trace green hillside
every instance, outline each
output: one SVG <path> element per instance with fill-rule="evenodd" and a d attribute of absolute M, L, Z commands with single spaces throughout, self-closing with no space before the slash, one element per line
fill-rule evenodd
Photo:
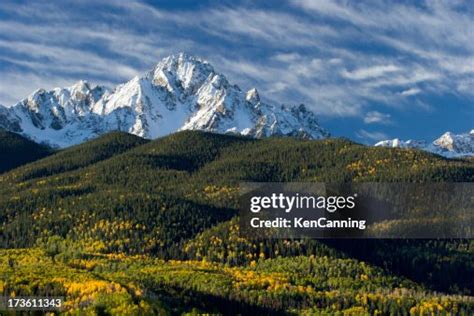
<path fill-rule="evenodd" d="M 239 236 L 236 222 L 239 181 L 273 181 L 342 182 L 359 181 L 410 182 L 439 181 L 474 182 L 474 163 L 468 160 L 450 160 L 421 151 L 367 147 L 342 139 L 314 141 L 280 138 L 256 140 L 242 137 L 196 132 L 181 132 L 153 141 L 148 141 L 123 133 L 113 133 L 0 175 L 0 246 L 4 248 L 32 248 L 23 251 L 7 250 L 4 255 L 13 258 L 11 264 L 21 266 L 31 252 L 39 251 L 44 270 L 57 264 L 77 276 L 79 283 L 97 280 L 120 283 L 126 290 L 121 297 L 126 307 L 138 308 L 141 298 L 151 310 L 161 308 L 169 313 L 190 311 L 172 309 L 188 304 L 202 311 L 213 312 L 211 306 L 236 306 L 242 311 L 276 312 L 305 311 L 330 313 L 352 309 L 372 314 L 377 310 L 383 313 L 416 311 L 422 308 L 438 310 L 438 304 L 446 311 L 463 310 L 467 316 L 473 307 L 472 296 L 474 275 L 473 242 L 464 240 L 437 241 L 431 240 L 336 240 L 250 241 Z M 17 282 L 31 268 L 25 262 L 22 271 L 3 267 L 7 280 L 3 285 L 4 291 L 41 291 L 39 284 L 53 282 L 54 273 L 23 288 Z M 167 260 L 159 277 L 155 275 L 154 260 Z M 93 302 L 107 309 L 114 305 L 104 297 Z M 253 284 L 248 273 L 262 275 L 263 283 Z M 57 293 L 68 293 L 68 283 L 57 284 Z M 132 293 L 129 283 L 143 292 L 140 297 Z M 163 303 L 158 308 L 150 301 L 150 296 Z M 295 267 L 285 268 L 294 261 L 290 258 L 299 258 Z M 444 295 L 469 295 L 456 298 Z"/>
<path fill-rule="evenodd" d="M 0 129 L 0 173 L 2 173 L 25 164 L 42 158 L 47 156 L 53 152 L 50 148 L 36 143 L 18 134 L 6 131 Z"/>
<path fill-rule="evenodd" d="M 44 177 L 69 171 L 82 168 L 126 151 L 132 148 L 146 143 L 148 140 L 123 132 L 113 132 L 97 138 L 88 142 L 59 151 L 47 158 L 30 165 L 20 168 L 4 177 L 10 181 L 21 181 L 36 178 Z"/>

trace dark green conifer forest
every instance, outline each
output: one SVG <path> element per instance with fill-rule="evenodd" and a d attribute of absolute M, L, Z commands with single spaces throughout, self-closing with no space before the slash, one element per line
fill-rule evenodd
<path fill-rule="evenodd" d="M 231 314 L 408 315 L 474 315 L 474 244 L 472 240 L 405 240 L 399 239 L 355 240 L 339 239 L 309 240 L 252 240 L 239 235 L 238 214 L 239 183 L 243 181 L 270 182 L 474 182 L 474 161 L 467 159 L 448 159 L 422 151 L 362 146 L 345 139 L 303 140 L 288 138 L 254 139 L 186 130 L 152 141 L 124 133 L 115 132 L 67 149 L 54 151 L 10 133 L 0 132 L 0 293 L 4 295 L 56 295 L 66 297 L 64 313 L 163 315 L 211 313 Z"/>

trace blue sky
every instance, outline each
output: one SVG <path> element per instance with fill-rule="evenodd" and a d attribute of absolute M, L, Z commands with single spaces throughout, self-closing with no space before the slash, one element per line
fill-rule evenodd
<path fill-rule="evenodd" d="M 321 124 L 334 135 L 348 137 L 360 142 L 371 143 L 382 139 L 398 137 L 431 140 L 448 130 L 457 133 L 466 132 L 474 128 L 474 1 L 462 1 L 410 1 L 336 1 L 314 0 L 262 1 L 46 1 L 17 1 L 1 0 L 0 5 L 0 104 L 10 106 L 36 89 L 70 85 L 81 79 L 112 87 L 150 69 L 163 57 L 182 51 L 210 60 L 216 70 L 226 75 L 230 81 L 245 89 L 256 87 L 264 98 L 280 103 L 306 105 L 318 114 Z"/>

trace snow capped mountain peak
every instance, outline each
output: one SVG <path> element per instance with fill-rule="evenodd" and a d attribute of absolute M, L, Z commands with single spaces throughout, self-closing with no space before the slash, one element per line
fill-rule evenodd
<path fill-rule="evenodd" d="M 450 132 L 447 132 L 434 141 L 434 144 L 452 151 L 453 149 L 454 151 L 455 141 L 455 135 Z"/>
<path fill-rule="evenodd" d="M 196 88 L 201 85 L 211 74 L 215 74 L 213 67 L 206 61 L 196 57 L 188 55 L 184 53 L 180 53 L 177 55 L 172 55 L 159 62 L 150 74 L 154 84 L 165 87 L 169 92 L 186 92 L 191 93 L 195 92 Z"/>
<path fill-rule="evenodd" d="M 119 85 L 110 91 L 100 86 L 93 87 L 86 81 L 82 80 L 67 88 L 56 88 L 50 91 L 40 89 L 11 108 L 0 107 L 0 127 L 24 134 L 34 140 L 56 146 L 63 147 L 78 143 L 106 132 L 116 130 L 125 131 L 147 138 L 155 138 L 180 130 L 194 129 L 223 133 L 234 133 L 258 137 L 277 135 L 282 136 L 294 136 L 317 139 L 327 137 L 328 133 L 320 127 L 314 114 L 303 106 L 293 107 L 279 106 L 262 102 L 256 88 L 243 93 L 238 86 L 229 83 L 225 76 L 216 72 L 210 63 L 202 59 L 183 53 L 163 58 L 152 70 L 125 83 Z"/>
<path fill-rule="evenodd" d="M 468 133 L 462 134 L 455 134 L 451 132 L 447 132 L 442 135 L 431 143 L 427 144 L 423 141 L 416 141 L 412 140 L 406 141 L 402 141 L 398 139 L 388 140 L 379 142 L 374 146 L 406 148 L 416 148 L 438 154 L 447 157 L 461 157 L 474 156 L 474 130 L 472 130 Z"/>
<path fill-rule="evenodd" d="M 256 88 L 254 88 L 250 90 L 246 93 L 246 100 L 252 104 L 258 104 L 256 103 L 260 102 L 260 97 Z"/>
<path fill-rule="evenodd" d="M 204 68 L 210 69 L 211 72 L 215 71 L 208 61 L 196 56 L 188 54 L 184 52 L 178 52 L 180 53 L 168 56 L 164 58 L 156 65 L 155 69 L 166 69 L 169 71 L 178 70 L 179 68 L 191 65 L 198 65 L 199 68 L 202 65 L 204 65 Z"/>
<path fill-rule="evenodd" d="M 88 82 L 84 80 L 80 80 L 69 88 L 70 91 L 73 92 L 79 92 L 85 94 L 89 91 L 91 90 L 91 89 Z"/>
<path fill-rule="evenodd" d="M 447 132 L 433 142 L 432 146 L 434 150 L 448 156 L 470 156 L 474 155 L 474 133 L 470 132 L 471 133 L 459 134 L 454 134 L 450 132 Z"/>

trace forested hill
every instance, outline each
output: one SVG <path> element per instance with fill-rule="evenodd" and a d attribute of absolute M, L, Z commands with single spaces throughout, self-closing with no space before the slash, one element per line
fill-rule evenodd
<path fill-rule="evenodd" d="M 51 149 L 46 146 L 40 145 L 20 135 L 0 129 L 0 173 L 7 171 L 24 164 L 45 157 L 53 152 Z"/>
<path fill-rule="evenodd" d="M 39 160 L 12 171 L 9 175 L 5 175 L 5 179 L 13 176 L 17 179 L 24 180 L 56 174 L 82 168 L 119 154 L 137 146 L 145 144 L 148 140 L 127 133 L 119 132 L 113 132 L 82 144 L 70 147 L 64 150 L 57 151 L 52 155 L 44 159 Z"/>
<path fill-rule="evenodd" d="M 0 176 L 0 219 L 3 224 L 0 244 L 5 247 L 29 247 L 40 237 L 55 235 L 75 239 L 88 238 L 101 241 L 104 221 L 111 225 L 126 222 L 130 229 L 105 228 L 111 230 L 108 240 L 116 240 L 111 249 L 135 253 L 144 251 L 154 253 L 168 252 L 176 242 L 191 237 L 206 228 L 235 215 L 237 208 L 236 198 L 239 181 L 307 181 L 311 182 L 386 181 L 474 181 L 474 163 L 461 160 L 450 160 L 421 151 L 368 147 L 340 139 L 330 139 L 314 141 L 288 138 L 270 138 L 258 140 L 242 137 L 185 131 L 152 141 L 148 141 L 125 133 L 112 133 L 62 151 L 48 157 L 15 169 Z"/>
<path fill-rule="evenodd" d="M 386 291 L 393 291 L 395 286 L 406 286 L 415 291 L 436 290 L 454 294 L 472 294 L 473 278 L 465 277 L 474 274 L 472 241 L 459 240 L 443 241 L 416 240 L 328 241 L 272 241 L 256 242 L 239 237 L 235 218 L 238 206 L 238 184 L 242 181 L 296 181 L 319 182 L 379 181 L 400 182 L 447 181 L 474 182 L 474 162 L 467 160 L 450 160 L 425 152 L 406 149 L 368 147 L 342 139 L 304 140 L 289 138 L 250 139 L 245 137 L 186 131 L 151 141 L 123 133 L 113 133 L 65 150 L 0 175 L 0 246 L 6 248 L 41 247 L 53 258 L 53 265 L 58 256 L 87 259 L 107 254 L 133 255 L 137 266 L 143 256 L 159 260 L 197 260 L 247 269 L 262 269 L 288 275 L 295 288 L 294 297 L 280 289 L 276 297 L 261 301 L 258 297 L 268 292 L 252 292 L 249 279 L 241 279 L 243 293 L 238 289 L 230 291 L 231 286 L 210 285 L 201 279 L 199 272 L 183 272 L 183 279 L 166 279 L 167 271 L 163 272 L 162 286 L 192 286 L 193 291 L 200 289 L 209 295 L 217 295 L 225 307 L 227 299 L 237 304 L 248 301 L 273 311 L 315 306 L 308 300 L 323 294 L 308 294 L 308 298 L 298 291 L 298 286 L 321 284 L 328 301 L 341 300 L 354 307 L 359 292 L 378 293 L 377 304 L 366 309 L 372 313 L 376 309 L 406 311 L 429 298 L 424 294 L 401 294 L 402 304 L 397 301 L 398 293 L 390 303 L 383 303 Z M 353 269 L 365 269 L 358 260 L 377 267 L 370 284 L 365 273 L 352 280 Z M 305 272 L 295 265 L 294 274 L 284 268 L 293 256 L 306 256 L 298 262 L 312 270 Z M 419 282 L 420 288 L 396 281 L 387 289 L 392 274 Z M 216 271 L 229 271 L 239 279 L 247 272 L 216 266 Z M 114 263 L 103 262 L 103 267 L 93 273 L 115 272 L 111 267 Z M 328 256 L 337 263 L 333 270 L 325 260 Z M 317 281 L 321 273 L 328 273 L 331 279 Z M 343 305 L 334 305 L 334 310 L 341 310 Z M 311 256 L 318 258 L 316 266 Z M 191 269 L 186 263 L 182 269 Z M 149 284 L 147 279 L 140 284 Z"/>

